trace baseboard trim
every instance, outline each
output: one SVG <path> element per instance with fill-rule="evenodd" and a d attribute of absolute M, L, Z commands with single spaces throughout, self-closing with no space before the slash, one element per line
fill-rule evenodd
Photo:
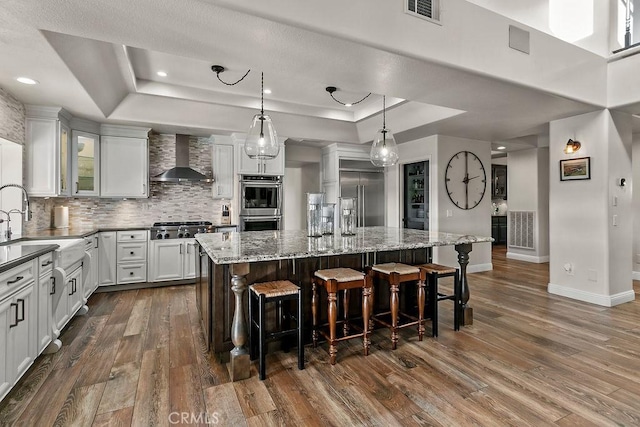
<path fill-rule="evenodd" d="M 633 271 L 632 274 L 632 279 L 635 280 L 640 280 L 640 271 Z"/>
<path fill-rule="evenodd" d="M 487 263 L 483 264 L 467 265 L 467 273 L 475 273 L 480 272 L 489 271 L 493 270 L 493 267 L 492 263 Z"/>
<path fill-rule="evenodd" d="M 528 262 L 535 263 L 544 263 L 549 262 L 549 256 L 541 256 L 543 257 L 522 254 L 510 252 L 506 252 L 506 259 L 511 259 Z"/>
<path fill-rule="evenodd" d="M 631 290 L 612 295 L 606 295 L 598 294 L 555 284 L 549 283 L 548 286 L 548 292 L 552 294 L 567 297 L 573 299 L 607 307 L 611 307 L 628 302 L 634 301 L 635 297 L 635 292 Z"/>

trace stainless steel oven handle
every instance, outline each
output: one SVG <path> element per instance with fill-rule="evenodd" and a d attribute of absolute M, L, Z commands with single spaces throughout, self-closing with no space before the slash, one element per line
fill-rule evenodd
<path fill-rule="evenodd" d="M 282 187 L 282 183 L 267 182 L 253 181 L 241 181 L 242 186 L 245 188 L 249 187 L 254 188 L 280 188 Z"/>
<path fill-rule="evenodd" d="M 282 217 L 278 216 L 253 216 L 249 217 L 245 216 L 241 219 L 245 222 L 270 221 L 269 220 L 277 221 L 280 221 Z"/>

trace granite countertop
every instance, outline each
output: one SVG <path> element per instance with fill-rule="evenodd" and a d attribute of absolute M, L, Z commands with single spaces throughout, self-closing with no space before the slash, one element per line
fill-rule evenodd
<path fill-rule="evenodd" d="M 138 230 L 148 230 L 153 227 L 149 225 L 135 226 L 130 225 L 120 226 L 81 225 L 83 226 L 71 226 L 67 228 L 63 228 L 53 229 L 55 228 L 37 230 L 24 234 L 19 240 L 29 240 L 59 238 L 83 238 L 99 232 Z M 213 227 L 238 227 L 234 224 L 213 224 Z"/>
<path fill-rule="evenodd" d="M 22 242 L 19 244 L 7 244 L 0 246 L 0 273 L 10 269 L 52 251 L 56 250 L 59 246 L 55 244 L 50 245 L 34 244 L 26 244 Z"/>
<path fill-rule="evenodd" d="M 366 227 L 356 229 L 355 236 L 342 236 L 338 234 L 331 236 L 307 237 L 307 230 L 261 231 L 225 233 L 197 234 L 196 239 L 215 263 L 224 264 L 265 261 L 322 256 L 387 251 L 405 249 L 413 249 L 469 243 L 492 242 L 492 237 L 466 235 L 388 227 Z"/>

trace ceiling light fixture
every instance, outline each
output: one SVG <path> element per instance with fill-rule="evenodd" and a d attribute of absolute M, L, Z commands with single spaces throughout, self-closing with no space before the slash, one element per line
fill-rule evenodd
<path fill-rule="evenodd" d="M 217 65 L 213 65 L 212 67 L 211 65 L 211 70 L 216 73 L 216 77 L 217 77 L 219 81 L 226 85 L 231 86 L 235 85 L 240 82 L 249 74 L 250 70 L 250 69 L 238 80 L 236 82 L 230 83 L 224 81 L 220 78 L 219 74 L 225 71 L 225 69 L 223 66 Z"/>
<path fill-rule="evenodd" d="M 35 80 L 27 77 L 20 77 L 16 78 L 16 80 L 21 83 L 29 85 L 33 85 L 38 84 L 38 81 Z"/>
<path fill-rule="evenodd" d="M 385 96 L 383 96 L 383 108 L 382 112 L 383 116 L 383 126 L 377 133 L 372 145 L 370 153 L 370 161 L 376 166 L 386 167 L 395 165 L 398 160 L 398 150 L 392 131 L 386 128 L 386 113 Z"/>
<path fill-rule="evenodd" d="M 164 71 L 158 71 L 156 74 L 161 77 L 167 77 L 168 74 Z"/>
<path fill-rule="evenodd" d="M 563 151 L 564 151 L 565 154 L 572 154 L 580 150 L 582 144 L 578 141 L 574 141 L 573 139 L 569 139 Z"/>
<path fill-rule="evenodd" d="M 327 88 L 326 86 L 326 91 L 330 93 L 331 98 L 338 103 L 347 107 L 350 107 L 359 103 L 360 103 L 366 99 L 371 95 L 371 92 L 359 100 L 351 103 L 345 103 L 339 100 L 334 97 L 333 93 L 337 91 L 337 88 L 333 86 L 328 86 Z"/>
<path fill-rule="evenodd" d="M 264 73 L 261 73 L 261 108 L 260 113 L 254 116 L 248 132 L 244 147 L 245 152 L 250 158 L 261 159 L 271 159 L 277 157 L 280 149 L 275 129 L 269 116 L 264 114 Z"/>
<path fill-rule="evenodd" d="M 498 145 L 497 150 L 504 150 L 507 148 L 504 146 L 499 146 Z"/>
<path fill-rule="evenodd" d="M 264 89 L 264 94 L 270 94 L 273 92 L 269 89 Z"/>

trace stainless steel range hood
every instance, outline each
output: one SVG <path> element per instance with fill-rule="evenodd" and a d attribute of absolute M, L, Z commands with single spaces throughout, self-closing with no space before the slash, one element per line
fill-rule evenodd
<path fill-rule="evenodd" d="M 213 179 L 189 167 L 189 135 L 176 134 L 176 166 L 152 178 L 152 181 L 169 182 L 213 182 Z"/>

